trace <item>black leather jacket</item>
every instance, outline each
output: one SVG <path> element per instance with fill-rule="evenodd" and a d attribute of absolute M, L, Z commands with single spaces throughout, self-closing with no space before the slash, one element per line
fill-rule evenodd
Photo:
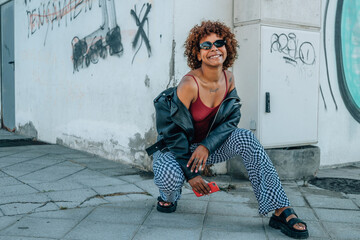
<path fill-rule="evenodd" d="M 191 156 L 190 146 L 194 138 L 194 132 L 193 119 L 189 111 L 179 99 L 176 93 L 176 87 L 167 89 L 154 99 L 154 103 L 156 110 L 156 125 L 159 136 L 157 143 L 147 149 L 149 155 L 158 150 L 173 152 L 182 169 L 187 180 L 189 180 L 201 174 L 200 173 L 190 172 L 191 166 L 187 168 L 187 163 Z M 211 155 L 217 148 L 221 146 L 231 133 L 236 129 L 241 117 L 240 111 L 241 103 L 240 99 L 237 94 L 236 89 L 234 89 L 228 93 L 218 110 L 211 125 L 209 132 L 204 140 L 200 144 L 205 146 Z"/>

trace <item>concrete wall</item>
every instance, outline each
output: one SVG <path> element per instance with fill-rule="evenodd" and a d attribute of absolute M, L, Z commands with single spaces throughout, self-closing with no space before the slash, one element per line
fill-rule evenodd
<path fill-rule="evenodd" d="M 25 134 L 35 133 L 37 138 L 52 143 L 58 143 L 115 160 L 134 164 L 149 169 L 151 161 L 144 151 L 145 146 L 155 141 L 153 98 L 164 88 L 176 84 L 188 70 L 183 53 L 183 44 L 191 27 L 205 19 L 220 20 L 232 25 L 232 0 L 220 1 L 213 0 L 189 1 L 162 0 L 144 1 L 88 0 L 81 1 L 59 0 L 15 0 L 15 7 L 16 111 L 16 123 L 18 131 Z M 121 32 L 115 32 L 118 26 Z M 105 41 L 107 35 L 111 36 Z"/>
<path fill-rule="evenodd" d="M 335 28 L 335 15 L 337 7 L 337 1 L 329 1 L 327 14 L 327 18 L 324 20 L 327 0 L 323 0 L 322 4 L 323 12 L 323 21 L 326 21 L 326 26 L 325 33 L 323 30 L 320 53 L 321 54 L 320 77 L 320 84 L 324 97 L 324 101 L 320 94 L 319 105 L 319 140 L 318 144 L 321 152 L 321 166 L 339 164 L 343 164 L 351 162 L 360 161 L 360 123 L 354 119 L 346 107 L 343 99 L 340 93 L 339 88 L 337 70 L 337 65 L 335 53 L 335 43 L 334 38 L 335 32 L 340 30 Z M 324 52 L 324 46 L 323 42 L 324 34 L 326 43 L 325 50 L 327 54 L 328 70 L 326 64 Z M 360 92 L 360 87 L 355 91 Z M 329 79 L 327 76 L 327 69 L 329 74 Z M 331 94 L 333 91 L 334 99 Z M 343 44 L 352 44 L 346 42 Z"/>

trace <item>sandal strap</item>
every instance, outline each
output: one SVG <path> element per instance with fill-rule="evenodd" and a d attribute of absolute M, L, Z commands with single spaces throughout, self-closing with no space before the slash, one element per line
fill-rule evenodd
<path fill-rule="evenodd" d="M 294 208 L 286 208 L 280 215 L 279 217 L 281 218 L 286 222 L 287 217 L 288 217 L 293 214 L 296 216 L 297 219 L 298 217 L 294 210 L 292 209 Z"/>
<path fill-rule="evenodd" d="M 307 224 L 305 222 L 298 218 L 293 218 L 291 219 L 287 222 L 288 226 L 292 227 L 292 229 L 294 225 L 298 223 L 301 223 L 305 225 L 306 228 L 307 226 Z"/>

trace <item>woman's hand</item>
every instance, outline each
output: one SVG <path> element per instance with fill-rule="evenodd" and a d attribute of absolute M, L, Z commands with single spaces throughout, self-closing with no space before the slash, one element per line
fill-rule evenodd
<path fill-rule="evenodd" d="M 191 187 L 197 192 L 203 195 L 207 195 L 209 194 L 211 189 L 210 188 L 205 182 L 202 178 L 201 176 L 196 176 L 188 181 Z"/>
<path fill-rule="evenodd" d="M 187 164 L 187 167 L 189 167 L 192 163 L 191 172 L 193 172 L 195 168 L 195 172 L 197 173 L 198 172 L 202 164 L 202 170 L 204 170 L 207 159 L 209 155 L 209 151 L 205 146 L 201 145 L 199 145 L 195 150 L 192 155 Z"/>

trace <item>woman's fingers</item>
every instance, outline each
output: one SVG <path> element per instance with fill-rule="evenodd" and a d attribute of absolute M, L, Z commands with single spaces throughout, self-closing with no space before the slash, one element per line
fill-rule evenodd
<path fill-rule="evenodd" d="M 194 155 L 192 155 L 187 164 L 187 168 L 188 167 L 191 165 L 195 158 Z"/>

